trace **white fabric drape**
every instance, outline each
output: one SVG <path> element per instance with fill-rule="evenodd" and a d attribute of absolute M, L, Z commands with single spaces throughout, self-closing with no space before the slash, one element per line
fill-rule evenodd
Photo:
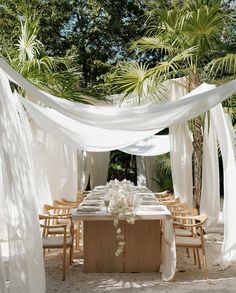
<path fill-rule="evenodd" d="M 170 140 L 169 135 L 154 135 L 152 136 L 147 138 L 133 145 L 131 145 L 121 149 L 120 150 L 126 153 L 139 156 L 155 156 L 163 154 L 170 152 Z"/>
<path fill-rule="evenodd" d="M 77 150 L 78 166 L 78 191 L 84 191 L 86 188 L 88 184 L 89 177 L 91 168 L 90 164 L 91 162 L 90 157 L 90 153 L 87 153 L 87 152 L 80 149 Z"/>
<path fill-rule="evenodd" d="M 223 110 L 222 106 L 218 105 L 211 110 L 212 117 L 218 138 L 222 156 L 224 172 L 224 239 L 221 254 L 221 258 L 218 260 L 220 264 L 224 264 L 225 262 L 236 261 L 236 229 L 235 231 L 236 215 L 235 211 L 236 201 L 235 193 L 236 187 L 236 163 L 234 155 L 234 148 L 229 130 Z"/>
<path fill-rule="evenodd" d="M 145 162 L 144 157 L 140 156 L 137 156 L 136 159 L 137 176 L 137 186 L 144 186 L 148 187 L 146 171 L 144 170 L 146 169 L 145 166 Z"/>
<path fill-rule="evenodd" d="M 201 196 L 200 209 L 201 213 L 206 213 L 208 216 L 206 226 L 212 226 L 218 223 L 219 218 L 220 206 L 220 188 L 219 175 L 218 152 L 217 139 L 214 124 L 211 116 L 209 113 L 209 123 L 208 121 L 208 117 L 206 114 L 205 121 L 204 133 L 203 146 L 203 152 L 202 175 L 202 183 Z"/>
<path fill-rule="evenodd" d="M 190 130 L 189 132 L 187 121 L 179 124 L 169 127 L 170 139 L 170 156 L 171 162 L 172 178 L 174 193 L 176 196 L 180 197 L 183 202 L 187 202 L 191 208 L 193 202 L 192 163 L 192 140 Z M 168 89 L 168 94 L 171 98 L 172 101 L 177 101 L 187 94 L 188 90 L 188 84 L 189 82 L 187 78 L 178 78 L 180 79 L 171 80 L 166 82 Z"/>
<path fill-rule="evenodd" d="M 232 124 L 232 120 L 229 114 L 227 113 L 225 113 L 226 120 L 228 128 L 229 128 L 230 134 L 234 148 L 234 149 L 235 159 L 236 157 L 236 131 L 233 126 Z"/>
<path fill-rule="evenodd" d="M 160 268 L 160 272 L 162 272 L 162 279 L 166 281 L 170 281 L 174 278 L 175 274 L 176 266 L 176 254 L 175 239 L 175 235 L 173 225 L 173 221 L 171 217 L 169 217 L 169 218 L 163 221 L 163 227 L 162 225 L 163 234 L 162 247 L 161 260 L 162 262 Z M 169 269 L 164 269 L 167 268 Z"/>
<path fill-rule="evenodd" d="M 67 144 L 71 144 L 75 147 L 78 146 L 82 149 L 91 152 L 99 152 L 113 150 L 122 148 L 141 140 L 154 134 L 157 130 L 141 131 L 125 131 L 104 129 L 97 126 L 89 126 L 74 120 L 54 110 L 38 106 L 23 98 L 21 100 L 31 118 L 36 122 L 38 126 L 58 140 L 60 140 Z"/>
<path fill-rule="evenodd" d="M 119 108 L 100 106 L 95 106 L 87 105 L 57 98 L 51 95 L 42 92 L 26 80 L 14 70 L 2 59 L 0 59 L 0 66 L 7 74 L 10 78 L 25 89 L 28 95 L 36 98 L 45 104 L 78 121 L 87 127 L 92 126 L 97 128 L 103 128 L 122 131 L 126 130 L 133 131 L 151 131 L 151 133 L 147 134 L 132 142 L 132 138 L 127 145 L 128 145 L 148 137 L 162 129 L 181 122 L 186 121 L 197 116 L 213 107 L 229 97 L 236 91 L 236 80 L 234 80 L 218 87 L 208 90 L 203 93 L 199 93 L 191 95 L 187 95 L 188 98 L 183 98 L 177 101 L 154 105 L 148 105 L 137 107 L 123 108 Z M 54 112 L 53 116 L 57 116 Z M 153 132 L 150 130 L 156 130 Z M 125 146 L 119 146 L 120 148 Z"/>
<path fill-rule="evenodd" d="M 109 162 L 110 156 L 110 152 L 102 152 L 100 153 L 90 153 L 90 188 L 92 189 L 96 186 L 106 185 L 106 184 L 108 177 Z"/>
<path fill-rule="evenodd" d="M 172 178 L 174 193 L 176 196 L 180 197 L 181 201 L 188 203 L 188 206 L 192 207 L 193 201 L 193 193 L 192 170 L 192 151 L 193 153 L 191 133 L 188 128 L 187 123 L 182 123 L 178 125 L 170 127 L 171 149 L 171 162 Z"/>
<path fill-rule="evenodd" d="M 77 151 L 75 147 L 71 145 L 67 145 L 61 142 L 37 127 L 36 125 L 32 125 L 34 141 L 33 147 L 34 153 L 35 167 L 35 171 L 36 175 L 41 175 L 40 178 L 47 177 L 40 181 L 43 182 L 47 185 L 43 186 L 38 186 L 38 191 L 40 195 L 40 201 L 42 204 L 45 203 L 52 204 L 54 200 L 59 199 L 63 197 L 69 200 L 75 200 L 77 191 Z"/>
<path fill-rule="evenodd" d="M 139 156 L 136 157 L 137 173 L 137 186 L 145 186 L 150 190 L 154 192 L 156 191 L 158 186 L 157 184 L 156 163 L 156 158 L 151 156 L 147 157 Z"/>
<path fill-rule="evenodd" d="M 0 279 L 4 281 L 0 283 L 0 292 L 6 292 L 6 277 L 3 271 L 3 255 L 8 256 L 9 282 L 7 292 L 12 293 L 19 293 L 32 292 L 41 293 L 45 292 L 45 282 L 43 258 L 37 208 L 36 205 L 37 196 L 33 174 L 32 155 L 27 135 L 24 130 L 24 126 L 20 120 L 12 92 L 5 75 L 0 69 L 0 204 L 1 225 L 0 232 L 0 257 Z"/>

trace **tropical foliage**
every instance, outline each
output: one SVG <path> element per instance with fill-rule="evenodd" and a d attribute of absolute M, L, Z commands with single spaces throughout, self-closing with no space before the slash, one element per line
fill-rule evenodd
<path fill-rule="evenodd" d="M 145 89 L 144 94 L 151 96 L 157 85 L 162 81 L 171 78 L 184 76 L 188 76 L 189 82 L 189 90 L 193 89 L 203 81 L 210 82 L 219 79 L 224 80 L 235 75 L 236 65 L 236 59 L 234 39 L 235 39 L 235 19 L 234 6 L 229 2 L 218 0 L 176 1 L 163 1 L 153 2 L 153 8 L 148 14 L 148 23 L 147 36 L 142 38 L 134 43 L 133 47 L 137 50 L 144 52 L 149 51 L 153 52 L 158 51 L 162 53 L 162 57 L 158 63 L 150 66 L 137 64 L 135 66 L 136 70 L 134 72 L 133 67 L 119 70 L 114 82 L 127 94 L 138 93 L 141 95 L 140 90 Z M 194 158 L 195 204 L 198 208 L 200 200 L 201 182 L 202 135 L 202 117 L 197 117 L 192 123 L 193 134 Z"/>
<path fill-rule="evenodd" d="M 59 97 L 79 101 L 85 103 L 94 103 L 98 97 L 96 99 L 82 90 L 80 85 L 81 73 L 73 64 L 74 57 L 60 57 L 50 56 L 46 54 L 44 46 L 38 39 L 39 25 L 39 19 L 25 14 L 20 22 L 20 33 L 18 38 L 10 51 L 2 52 L 3 57 L 4 53 L 10 64 L 20 73 L 26 78 L 39 87 Z"/>

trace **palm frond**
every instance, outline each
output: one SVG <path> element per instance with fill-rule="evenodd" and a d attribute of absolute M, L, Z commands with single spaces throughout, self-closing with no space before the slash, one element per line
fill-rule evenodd
<path fill-rule="evenodd" d="M 158 49 L 160 50 L 162 54 L 173 54 L 174 49 L 172 45 L 166 42 L 165 42 L 157 37 L 144 37 L 139 40 L 133 43 L 133 44 L 132 48 L 136 48 L 141 51 L 155 50 Z"/>
<path fill-rule="evenodd" d="M 196 52 L 197 48 L 196 46 L 187 49 L 181 52 L 172 58 L 172 59 L 161 62 L 156 66 L 148 70 L 148 71 L 146 75 L 150 78 L 150 77 L 159 78 L 164 75 L 169 77 L 171 75 L 169 74 L 177 73 L 178 70 L 183 69 L 183 62 L 186 62 L 187 66 L 191 66 L 192 62 L 191 59 L 193 55 Z"/>
<path fill-rule="evenodd" d="M 22 20 L 21 25 L 21 35 L 19 39 L 18 46 L 19 54 L 19 58 L 21 61 L 25 61 L 34 59 L 39 52 L 39 47 L 40 49 L 41 44 L 37 39 L 38 24 L 38 20 L 31 21 L 30 19 L 26 18 L 24 22 Z"/>
<path fill-rule="evenodd" d="M 156 162 L 156 166 L 157 168 L 159 173 L 163 175 L 164 174 L 171 174 L 171 163 L 170 158 L 168 154 L 164 154 L 164 155 L 159 156 L 157 161 Z"/>
<path fill-rule="evenodd" d="M 205 71 L 209 72 L 209 74 L 213 74 L 214 72 L 214 75 L 225 73 L 232 74 L 236 74 L 236 54 L 228 54 L 225 56 L 214 59 L 209 63 L 205 66 Z"/>
<path fill-rule="evenodd" d="M 113 82 L 116 88 L 120 88 L 118 89 L 126 94 L 126 95 L 131 94 L 135 95 L 139 97 L 144 94 L 147 94 L 148 86 L 148 81 L 145 81 L 145 77 L 147 70 L 147 66 L 144 64 L 133 63 L 124 69 L 120 71 L 116 77 L 115 77 Z"/>

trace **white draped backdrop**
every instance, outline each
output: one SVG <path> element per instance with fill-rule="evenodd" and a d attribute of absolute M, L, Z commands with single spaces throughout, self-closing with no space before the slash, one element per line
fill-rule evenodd
<path fill-rule="evenodd" d="M 230 178 L 236 178 L 236 169 L 232 134 L 227 123 L 220 103 L 236 92 L 236 80 L 215 88 L 205 85 L 186 95 L 186 89 L 178 83 L 167 83 L 166 95 L 169 101 L 162 104 L 148 104 L 137 107 L 120 108 L 108 106 L 92 106 L 59 99 L 41 91 L 27 81 L 10 67 L 7 63 L 0 59 L 0 173 L 0 216 L 2 224 L 0 231 L 0 281 L 2 293 L 6 291 L 5 280 L 10 279 L 9 292 L 44 292 L 45 286 L 39 228 L 37 218 L 37 207 L 47 199 L 52 200 L 62 196 L 72 199 L 78 189 L 85 190 L 90 175 L 91 188 L 106 181 L 110 150 L 119 149 L 138 155 L 150 156 L 171 151 L 172 174 L 175 193 L 192 205 L 192 185 L 191 160 L 192 152 L 191 137 L 187 124 L 188 120 L 209 110 L 211 114 L 209 122 L 210 127 L 205 127 L 204 144 L 203 183 L 201 209 L 208 213 L 210 222 L 218 222 L 219 194 L 216 152 L 216 138 L 219 142 L 224 165 L 225 204 L 224 208 L 225 232 L 221 256 L 221 261 L 236 261 L 236 233 L 234 226 L 236 219 L 234 194 L 236 181 Z M 152 159 L 140 157 L 138 163 L 142 169 L 146 169 L 147 177 L 139 177 L 143 184 L 149 184 Z M 37 104 L 23 98 L 18 94 L 13 95 L 9 85 L 8 78 L 24 88 L 28 98 L 32 98 Z M 166 138 L 154 135 L 162 129 L 170 126 L 170 143 L 165 143 Z M 8 263 L 8 277 L 3 267 L 7 254 Z M 215 203 L 214 208 L 210 207 L 209 196 Z M 21 102 L 29 116 L 22 112 Z"/>

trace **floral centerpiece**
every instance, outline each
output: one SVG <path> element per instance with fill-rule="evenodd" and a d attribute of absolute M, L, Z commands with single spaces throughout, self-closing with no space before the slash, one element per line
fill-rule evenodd
<path fill-rule="evenodd" d="M 135 187 L 133 183 L 127 180 L 120 181 L 116 180 L 112 180 L 106 185 L 105 202 L 109 202 L 109 209 L 110 213 L 114 216 L 114 225 L 116 229 L 118 243 L 118 247 L 116 252 L 116 256 L 118 256 L 124 251 L 125 243 L 125 238 L 119 226 L 119 219 L 124 217 L 129 224 L 134 224 L 135 220 L 135 208 L 138 204 L 137 200 L 135 196 Z"/>

